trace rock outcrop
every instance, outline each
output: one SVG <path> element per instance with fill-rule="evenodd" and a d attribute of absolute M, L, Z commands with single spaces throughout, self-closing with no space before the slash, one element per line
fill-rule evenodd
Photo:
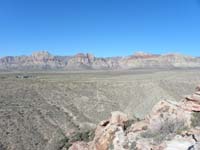
<path fill-rule="evenodd" d="M 90 150 L 199 150 L 200 148 L 200 99 L 199 95 L 200 91 L 200 86 L 198 86 L 195 93 L 178 102 L 162 100 L 154 106 L 151 112 L 143 120 L 130 122 L 127 116 L 121 112 L 112 112 L 110 119 L 100 122 L 96 129 L 94 139 L 90 142 L 86 143 L 82 142 L 75 142 L 70 148 L 70 150 L 83 150 L 81 149 Z"/>
<path fill-rule="evenodd" d="M 198 85 L 196 89 L 197 91 L 193 94 L 185 97 L 185 101 L 183 101 L 183 106 L 184 108 L 189 110 L 190 111 L 195 111 L 199 112 L 200 110 L 200 84 L 199 87 Z"/>
<path fill-rule="evenodd" d="M 198 58 L 176 54 L 158 55 L 145 53 L 141 52 L 137 52 L 133 55 L 125 57 L 120 57 L 98 58 L 93 55 L 88 53 L 86 54 L 80 53 L 73 56 L 54 56 L 46 51 L 41 51 L 39 52 L 35 52 L 29 56 L 9 56 L 0 58 L 0 70 L 6 71 L 19 70 L 92 70 L 103 70 L 101 69 L 108 70 L 112 70 L 140 68 L 172 68 L 176 67 L 181 68 L 188 68 L 200 67 L 200 59 Z"/>

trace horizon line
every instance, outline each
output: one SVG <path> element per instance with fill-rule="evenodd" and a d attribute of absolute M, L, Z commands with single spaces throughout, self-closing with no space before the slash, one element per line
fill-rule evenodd
<path fill-rule="evenodd" d="M 85 54 L 83 55 L 90 54 L 96 57 L 102 58 L 117 57 L 124 57 L 133 56 L 137 54 L 138 53 L 149 55 L 161 55 L 159 56 L 168 55 L 180 55 L 194 57 L 200 57 L 200 56 L 197 55 L 197 56 L 192 55 L 179 52 L 174 52 L 158 53 L 153 53 L 139 50 L 140 51 L 133 51 L 133 53 L 131 54 L 124 55 L 120 55 L 104 56 L 100 56 L 93 54 L 95 53 L 89 52 L 77 52 L 73 54 L 63 54 L 65 53 L 61 54 L 57 53 L 57 54 L 52 52 L 49 50 L 37 50 L 33 51 L 29 53 L 24 54 L 8 55 L 1 55 L 0 53 L 0 58 L 12 56 L 11 57 L 29 56 L 30 56 L 34 54 L 35 53 L 42 53 L 42 52 L 46 53 L 44 52 L 48 53 L 53 56 L 75 56 L 79 54 Z"/>

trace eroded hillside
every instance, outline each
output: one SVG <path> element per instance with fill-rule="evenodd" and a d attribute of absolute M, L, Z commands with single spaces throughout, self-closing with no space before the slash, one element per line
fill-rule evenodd
<path fill-rule="evenodd" d="M 41 150 L 59 150 L 63 145 L 65 138 L 73 133 L 94 128 L 99 121 L 109 117 L 111 111 L 121 111 L 133 117 L 134 116 L 142 118 L 150 111 L 154 104 L 163 99 L 176 100 L 180 100 L 182 95 L 190 94 L 200 79 L 200 70 L 176 70 L 160 71 L 156 70 L 152 71 L 146 70 L 136 70 L 138 71 L 126 72 L 93 72 L 85 73 L 81 72 L 71 73 L 37 73 L 17 74 L 13 73 L 0 75 L 0 148 L 7 150 L 32 150 L 36 149 Z"/>

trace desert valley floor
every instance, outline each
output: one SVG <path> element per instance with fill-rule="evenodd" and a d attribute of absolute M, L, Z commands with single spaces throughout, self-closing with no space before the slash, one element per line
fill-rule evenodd
<path fill-rule="evenodd" d="M 40 150 L 58 150 L 64 137 L 76 131 L 95 128 L 95 125 L 100 121 L 109 117 L 111 112 L 117 110 L 125 113 L 132 117 L 142 118 L 150 111 L 154 104 L 163 99 L 175 100 L 176 101 L 181 100 L 183 95 L 189 94 L 193 92 L 195 86 L 200 82 L 200 69 L 191 69 L 151 70 L 140 69 L 131 71 L 96 71 L 85 72 L 35 73 L 0 73 L 0 150 L 8 149 L 29 150 L 35 149 Z"/>

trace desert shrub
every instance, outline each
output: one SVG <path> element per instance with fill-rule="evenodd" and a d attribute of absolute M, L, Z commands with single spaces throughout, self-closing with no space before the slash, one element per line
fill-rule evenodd
<path fill-rule="evenodd" d="M 69 138 L 67 137 L 65 137 L 59 142 L 64 143 L 65 143 L 69 141 Z"/>
<path fill-rule="evenodd" d="M 7 149 L 1 142 L 0 145 L 0 150 L 7 150 Z"/>
<path fill-rule="evenodd" d="M 71 137 L 70 136 L 71 142 L 81 141 L 85 141 L 84 140 L 87 136 L 87 134 L 85 133 L 77 132 L 79 133 L 77 133 Z M 86 134 L 86 135 L 85 135 L 85 134 Z"/>
<path fill-rule="evenodd" d="M 66 149 L 70 149 L 69 148 L 72 144 L 73 143 L 79 141 L 83 141 L 87 142 L 92 140 L 94 137 L 94 130 L 87 130 L 89 131 L 79 132 L 78 132 L 73 135 L 72 136 L 63 138 L 60 142 L 61 147 L 59 149 L 61 150 L 64 146 Z"/>
<path fill-rule="evenodd" d="M 130 148 L 132 150 L 136 150 L 136 142 L 132 142 Z"/>
<path fill-rule="evenodd" d="M 6 79 L 6 77 L 2 76 L 1 75 L 0 79 Z"/>
<path fill-rule="evenodd" d="M 69 138 L 68 137 L 64 137 L 60 142 L 61 146 L 60 146 L 59 150 L 62 150 L 64 146 L 66 149 L 70 149 L 69 148 L 71 145 L 70 141 L 69 143 Z"/>
<path fill-rule="evenodd" d="M 94 130 L 87 130 L 89 131 L 79 132 L 78 132 L 73 135 L 69 137 L 66 137 L 59 142 L 64 143 L 62 147 L 60 147 L 61 150 L 64 146 L 66 149 L 70 149 L 69 148 L 72 144 L 73 143 L 79 141 L 83 141 L 88 142 L 92 140 L 93 140 L 94 136 Z"/>
<path fill-rule="evenodd" d="M 114 146 L 112 142 L 111 144 L 109 144 L 108 150 L 114 150 Z"/>
<path fill-rule="evenodd" d="M 64 147 L 68 150 L 72 145 L 71 143 L 67 142 Z"/>
<path fill-rule="evenodd" d="M 194 112 L 192 117 L 191 120 L 191 126 L 193 127 L 200 126 L 200 112 Z"/>
<path fill-rule="evenodd" d="M 176 130 L 176 134 L 177 134 L 181 135 L 183 131 L 189 130 L 188 129 L 188 127 L 186 126 L 184 126 Z"/>
<path fill-rule="evenodd" d="M 157 143 L 161 143 L 163 140 L 168 139 L 170 138 L 170 134 L 175 133 L 177 133 L 177 131 L 183 130 L 185 129 L 184 122 L 182 121 L 178 121 L 166 120 L 166 121 L 162 123 L 160 128 L 157 130 L 147 130 L 147 131 L 142 133 L 141 136 L 141 137 L 146 138 L 151 138 Z"/>
<path fill-rule="evenodd" d="M 79 141 L 83 141 L 87 142 L 92 140 L 94 137 L 94 130 L 88 130 L 90 131 L 78 132 L 71 137 L 70 136 L 70 141 L 73 142 Z"/>

